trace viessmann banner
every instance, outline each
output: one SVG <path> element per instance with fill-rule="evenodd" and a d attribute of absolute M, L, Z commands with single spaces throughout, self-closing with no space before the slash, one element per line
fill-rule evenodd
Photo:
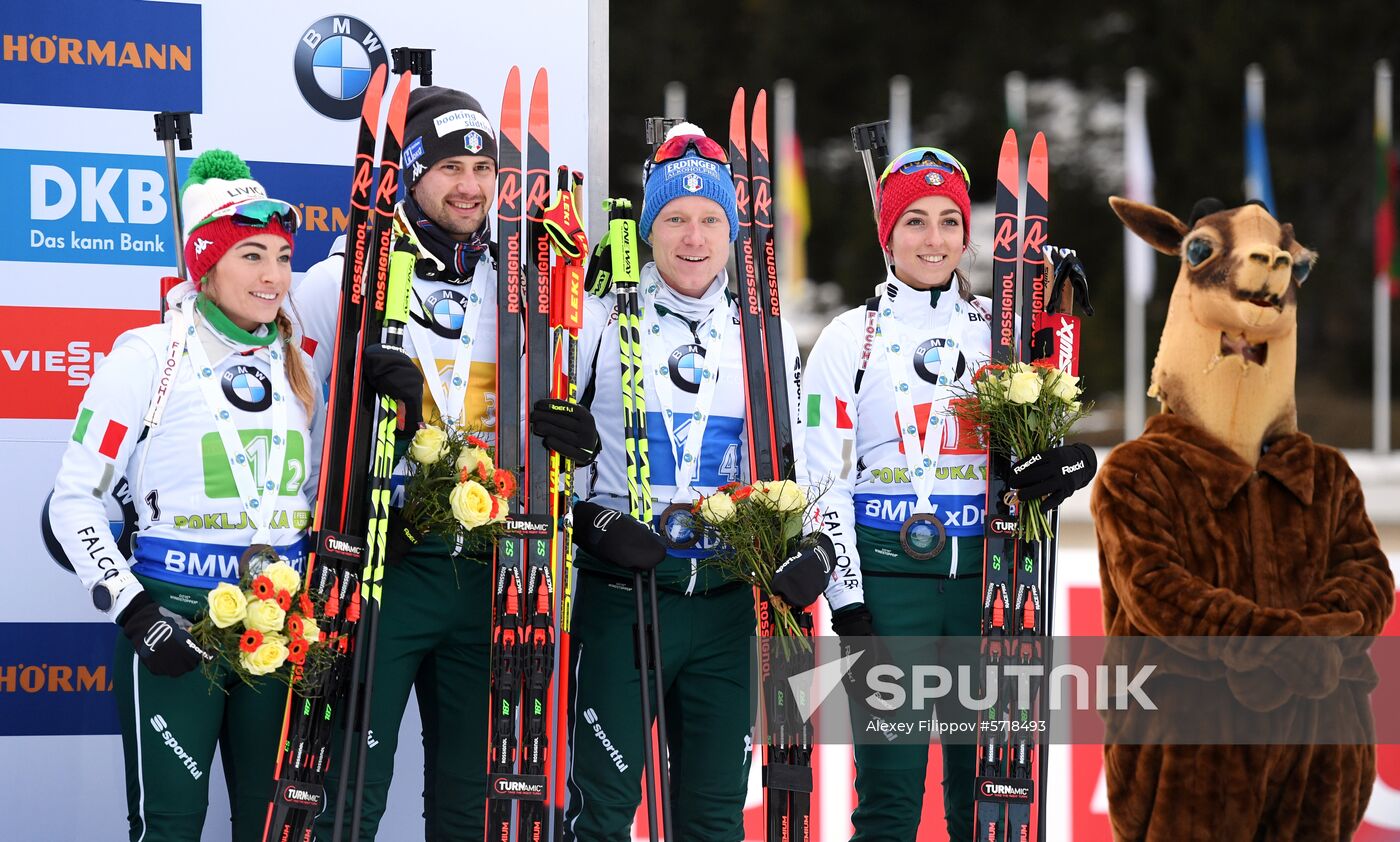
<path fill-rule="evenodd" d="M 527 80 L 547 61 L 551 90 L 551 150 L 556 162 L 587 168 L 588 3 L 565 0 L 486 5 L 426 0 L 395 6 L 358 0 L 335 3 L 249 0 L 235 4 L 122 0 L 6 3 L 0 17 L 0 196 L 0 348 L 0 464 L 11 481 L 0 494 L 0 524 L 9 537 L 0 560 L 9 586 L 0 606 L 0 767 L 26 770 L 0 793 L 5 839 L 125 840 L 124 785 L 111 671 L 115 628 L 95 612 L 77 580 L 48 559 L 38 528 L 38 510 L 51 485 L 85 387 L 120 332 L 157 321 L 159 278 L 173 272 L 179 242 L 172 230 L 165 152 L 153 133 L 155 111 L 192 111 L 194 150 L 178 153 L 181 179 L 198 151 L 222 147 L 239 153 L 271 195 L 297 203 L 303 215 L 292 268 L 299 273 L 326 256 L 336 236 L 345 231 L 350 172 L 363 93 L 375 68 L 389 62 L 394 47 L 433 48 L 434 83 L 467 90 L 495 121 L 508 69 L 518 64 Z M 393 790 L 384 833 L 391 838 L 421 837 L 421 756 L 416 719 L 408 719 L 398 761 L 403 777 Z M 206 839 L 226 837 L 227 808 L 218 763 L 210 769 L 211 803 Z M 541 20 L 580 37 L 554 39 L 543 49 Z M 64 801 L 75 789 L 83 794 L 83 811 Z"/>

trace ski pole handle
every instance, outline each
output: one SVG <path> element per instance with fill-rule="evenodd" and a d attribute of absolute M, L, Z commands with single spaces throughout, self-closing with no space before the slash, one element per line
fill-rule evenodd
<path fill-rule="evenodd" d="M 158 140 L 163 143 L 167 167 L 167 183 L 174 235 L 173 243 L 176 260 L 176 277 L 181 281 L 185 280 L 186 272 L 183 250 L 183 224 L 175 147 L 177 140 L 182 151 L 192 150 L 192 136 L 190 124 L 190 112 L 163 112 L 154 113 L 154 131 Z M 169 287 L 162 281 L 159 308 L 163 314 L 166 308 L 165 296 Z"/>
<path fill-rule="evenodd" d="M 877 160 L 882 163 L 889 158 L 888 135 L 889 120 L 859 124 L 850 128 L 853 146 L 861 156 L 865 171 L 872 205 L 872 209 L 878 228 L 878 210 L 877 179 L 875 171 Z"/>

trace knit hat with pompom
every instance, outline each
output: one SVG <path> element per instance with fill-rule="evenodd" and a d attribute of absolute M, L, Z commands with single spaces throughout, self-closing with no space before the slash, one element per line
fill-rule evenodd
<path fill-rule="evenodd" d="M 270 199 L 262 185 L 253 179 L 246 163 L 234 153 L 216 149 L 206 151 L 192 162 L 181 195 L 181 204 L 185 229 L 184 253 L 190 277 L 198 288 L 207 274 L 225 253 L 243 239 L 265 233 L 279 235 L 293 246 L 293 236 L 301 218 L 295 206 L 285 202 Z"/>

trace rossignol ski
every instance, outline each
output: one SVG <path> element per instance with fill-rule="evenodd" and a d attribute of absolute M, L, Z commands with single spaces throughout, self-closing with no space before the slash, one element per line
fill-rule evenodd
<path fill-rule="evenodd" d="M 1032 715 L 1043 719 L 1038 690 L 1041 683 L 1032 677 L 1026 698 L 1017 693 L 1017 680 L 1006 676 L 1007 665 L 1040 665 L 1044 659 L 1046 554 L 1043 542 L 1019 541 L 1016 536 L 1019 512 L 1009 485 L 1011 459 L 989 443 L 982 619 L 982 662 L 1001 676 L 993 705 L 979 715 L 979 736 L 975 804 L 975 839 L 982 842 L 1039 838 L 1032 816 L 1032 801 L 1044 798 L 1043 757 L 1036 750 L 1036 733 L 1031 727 Z M 1006 132 L 998 163 L 994 227 L 991 363 L 996 366 L 1031 360 L 1034 327 L 1044 306 L 1048 197 L 1048 162 L 1044 137 L 1038 133 L 1033 140 L 1028 164 L 1024 231 L 1017 204 L 1021 178 L 1017 141 L 1014 131 Z"/>
<path fill-rule="evenodd" d="M 350 461 L 341 450 L 343 443 L 356 439 L 358 374 L 357 353 L 364 312 L 366 260 L 369 252 L 374 161 L 382 96 L 386 83 L 387 67 L 375 71 L 365 92 L 351 186 L 347 250 L 342 276 L 342 295 L 330 375 L 321 472 L 305 576 L 313 602 L 315 619 L 335 648 L 337 660 L 312 686 L 304 685 L 301 666 L 295 667 L 274 770 L 275 788 L 264 831 L 264 842 L 309 841 L 313 821 L 325 806 L 324 780 L 329 764 L 332 715 L 338 711 L 352 637 L 359 618 L 359 578 L 363 555 L 363 475 L 352 470 Z"/>
<path fill-rule="evenodd" d="M 536 436 L 524 441 L 518 425 L 501 424 L 498 455 L 503 465 L 522 465 L 523 513 L 509 521 L 512 533 L 498 544 L 495 604 L 493 608 L 493 654 L 487 818 L 488 840 L 542 840 L 550 838 L 551 744 L 558 742 L 551 713 L 553 677 L 556 671 L 556 521 L 557 510 L 550 494 L 560 486 L 552 471 L 559 467 Z M 519 388 L 541 395 L 550 391 L 551 289 L 553 274 L 544 216 L 550 193 L 547 74 L 541 67 L 532 87 L 527 123 L 525 172 L 521 181 L 519 72 L 512 68 L 503 105 L 498 217 L 502 218 L 506 294 L 501 306 L 500 360 L 523 359 L 524 382 L 498 365 L 498 383 L 511 386 L 498 394 L 498 417 L 503 418 L 524 409 Z M 511 822 L 516 800 L 520 803 L 518 825 Z M 524 325 L 523 353 L 520 342 L 522 313 Z"/>
<path fill-rule="evenodd" d="M 360 399 L 357 376 L 353 411 L 362 413 L 362 426 L 348 443 L 353 450 L 350 464 L 353 477 L 368 476 L 368 489 L 359 488 L 349 502 L 359 508 L 352 523 L 366 522 L 364 564 L 360 571 L 358 594 L 361 616 L 354 633 L 353 658 L 344 708 L 346 717 L 341 755 L 344 767 L 339 777 L 332 842 L 341 840 L 346 810 L 351 810 L 349 840 L 358 842 L 362 815 L 361 805 L 368 762 L 368 742 L 382 578 L 384 573 L 391 476 L 394 466 L 394 429 L 397 423 L 396 401 L 385 395 L 375 395 L 372 404 Z M 377 340 L 387 346 L 402 348 L 413 269 L 412 251 L 395 251 L 393 221 L 399 188 L 400 158 L 412 73 L 404 72 L 396 84 L 386 120 L 378 173 L 375 179 L 376 194 L 374 224 L 369 241 L 374 283 L 366 286 L 367 302 L 360 335 L 360 352 Z M 354 788 L 349 790 L 350 769 L 354 770 Z"/>
<path fill-rule="evenodd" d="M 497 213 L 499 250 L 498 275 L 497 437 L 497 464 L 515 471 L 523 464 L 522 441 L 518 408 L 523 406 L 519 368 L 509 361 L 520 360 L 523 318 L 522 231 L 522 145 L 520 70 L 512 66 L 507 79 L 499 124 Z M 496 549 L 492 619 L 490 709 L 488 757 L 489 788 L 486 809 L 486 840 L 508 842 L 511 838 L 514 801 L 498 788 L 512 789 L 517 756 L 517 709 L 522 681 L 520 601 L 524 583 L 523 540 L 509 532 L 498 541 Z M 519 512 L 522 489 L 509 500 L 512 511 Z"/>
<path fill-rule="evenodd" d="M 736 93 L 730 114 L 730 160 L 735 184 L 739 224 L 736 252 L 745 379 L 748 458 L 752 481 L 794 479 L 795 465 L 778 290 L 772 208 L 773 198 L 768 151 L 767 98 L 763 89 L 755 96 L 751 127 L 746 133 L 745 93 L 742 87 Z M 812 786 L 811 756 L 812 734 L 785 682 L 770 680 L 761 688 L 766 735 L 764 769 L 766 837 L 769 842 L 810 839 L 812 833 L 810 809 Z M 771 640 L 774 628 L 771 602 L 756 591 L 762 676 L 771 676 Z M 797 612 L 798 625 L 809 638 L 813 634 L 810 611 Z M 810 658 L 810 649 L 791 664 L 792 671 L 804 671 L 802 660 Z"/>

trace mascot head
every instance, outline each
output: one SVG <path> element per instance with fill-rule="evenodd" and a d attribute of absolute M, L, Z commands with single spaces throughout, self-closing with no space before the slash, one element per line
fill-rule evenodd
<path fill-rule="evenodd" d="M 1157 250 L 1181 260 L 1147 394 L 1158 398 L 1164 411 L 1180 415 L 1220 438 L 1249 464 L 1257 464 L 1262 445 L 1296 430 L 1295 379 L 1297 347 L 1297 296 L 1317 257 L 1295 239 L 1292 224 L 1280 224 L 1261 204 L 1253 203 L 1227 210 L 1219 200 L 1203 199 L 1195 205 L 1188 225 L 1163 209 L 1111 196 L 1110 205 L 1126 227 Z"/>

